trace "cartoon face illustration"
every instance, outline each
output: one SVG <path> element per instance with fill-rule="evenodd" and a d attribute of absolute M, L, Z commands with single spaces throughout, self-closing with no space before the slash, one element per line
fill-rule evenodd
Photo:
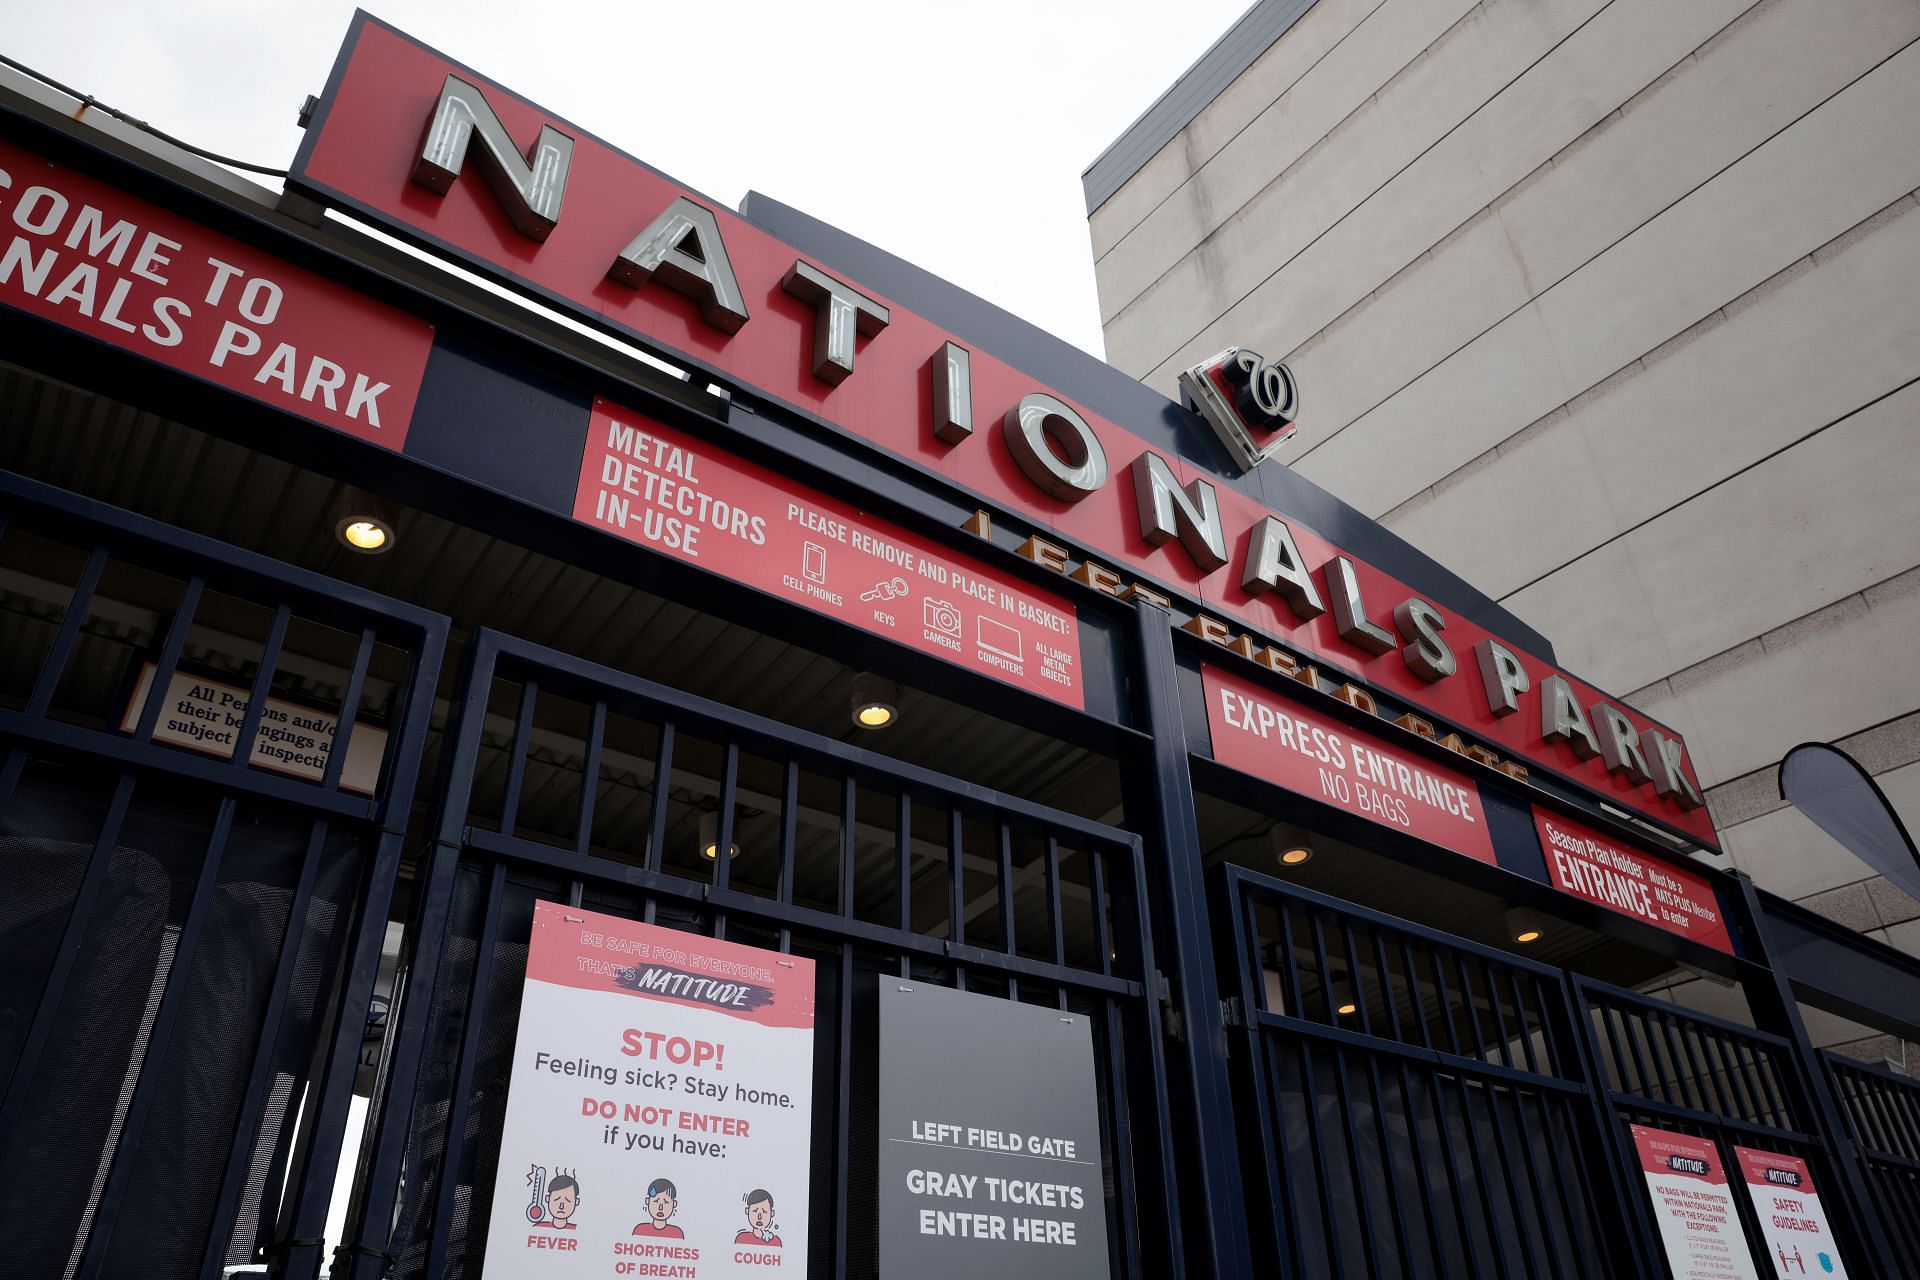
<path fill-rule="evenodd" d="M 749 1194 L 745 1210 L 746 1217 L 750 1227 L 755 1234 L 764 1235 L 769 1229 L 774 1219 L 774 1208 L 771 1194 L 763 1190 L 755 1190 Z"/>
<path fill-rule="evenodd" d="M 661 1178 L 649 1186 L 643 1203 L 646 1213 L 655 1223 L 664 1225 L 673 1215 L 677 1209 L 677 1190 L 672 1182 Z"/>
<path fill-rule="evenodd" d="M 579 1184 L 574 1177 L 563 1175 L 555 1178 L 548 1186 L 545 1201 L 551 1219 L 558 1224 L 565 1224 L 573 1216 L 580 1202 Z"/>

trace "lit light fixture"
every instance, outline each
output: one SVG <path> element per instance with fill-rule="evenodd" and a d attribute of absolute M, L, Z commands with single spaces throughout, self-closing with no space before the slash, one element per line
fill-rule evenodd
<path fill-rule="evenodd" d="M 1539 918 L 1530 910 L 1523 907 L 1510 907 L 1504 913 L 1504 921 L 1510 937 L 1517 943 L 1528 944 L 1538 941 L 1544 934 Z"/>
<path fill-rule="evenodd" d="M 1298 866 L 1308 862 L 1312 855 L 1311 849 L 1304 845 L 1287 848 L 1279 854 L 1279 861 L 1285 866 Z"/>
<path fill-rule="evenodd" d="M 1350 1002 L 1338 1006 L 1338 1014 L 1342 1016 L 1348 1016 L 1352 1015 L 1356 1012 L 1357 1008 L 1356 1004 Z"/>
<path fill-rule="evenodd" d="M 854 724 L 859 728 L 872 729 L 884 728 L 894 723 L 898 715 L 899 688 L 896 683 L 871 673 L 862 672 L 855 675 L 852 688 L 851 713 Z"/>
<path fill-rule="evenodd" d="M 702 814 L 698 821 L 698 845 L 702 858 L 709 861 L 717 861 L 719 846 L 718 841 L 719 813 L 710 811 Z M 728 847 L 728 855 L 730 859 L 737 857 L 740 851 L 738 844 L 730 841 Z"/>
<path fill-rule="evenodd" d="M 393 529 L 385 520 L 371 514 L 358 513 L 342 518 L 336 529 L 337 538 L 349 549 L 362 554 L 380 554 L 390 549 L 394 541 Z"/>

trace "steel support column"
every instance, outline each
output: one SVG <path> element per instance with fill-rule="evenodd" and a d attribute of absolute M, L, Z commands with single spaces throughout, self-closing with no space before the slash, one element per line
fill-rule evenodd
<path fill-rule="evenodd" d="M 1861 1245 L 1869 1254 L 1867 1273 L 1892 1277 L 1905 1274 L 1910 1261 L 1896 1254 L 1876 1210 L 1861 1160 L 1817 1051 L 1812 1046 L 1788 977 L 1774 965 L 1763 911 L 1752 878 L 1742 871 L 1730 872 L 1738 891 L 1736 907 L 1757 954 L 1747 957 L 1755 962 L 1745 987 L 1757 1024 L 1771 1023 L 1789 1042 L 1807 1095 L 1809 1118 L 1845 1193 L 1844 1199 Z"/>
<path fill-rule="evenodd" d="M 1175 1043 L 1169 1047 L 1168 1094 L 1176 1116 L 1190 1125 L 1191 1141 L 1178 1148 L 1181 1201 L 1195 1210 L 1185 1223 L 1187 1274 L 1199 1280 L 1251 1280 L 1238 1135 L 1207 894 L 1169 613 L 1143 601 L 1137 608 L 1135 704 L 1139 723 L 1151 741 L 1129 752 L 1124 762 L 1127 827 L 1143 835 L 1159 956 L 1169 972 Z"/>

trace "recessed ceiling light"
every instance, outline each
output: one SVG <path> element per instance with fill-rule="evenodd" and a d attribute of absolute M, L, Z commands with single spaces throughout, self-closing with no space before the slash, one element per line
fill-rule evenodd
<path fill-rule="evenodd" d="M 390 550 L 395 540 L 392 526 L 385 520 L 372 514 L 354 513 L 341 519 L 336 528 L 336 534 L 341 543 L 351 550 L 361 554 L 380 554 Z"/>
<path fill-rule="evenodd" d="M 1305 846 L 1297 846 L 1286 849 L 1279 856 L 1279 860 L 1283 865 L 1296 866 L 1303 864 L 1311 858 L 1312 854 L 1311 849 Z"/>
<path fill-rule="evenodd" d="M 1510 937 L 1516 942 L 1522 944 L 1531 944 L 1543 937 L 1544 931 L 1538 917 L 1529 909 L 1522 907 L 1510 907 L 1504 913 L 1504 921 Z"/>
<path fill-rule="evenodd" d="M 896 683 L 871 673 L 861 672 L 854 677 L 851 701 L 851 713 L 854 724 L 862 729 L 876 729 L 890 726 L 898 717 L 899 688 Z"/>

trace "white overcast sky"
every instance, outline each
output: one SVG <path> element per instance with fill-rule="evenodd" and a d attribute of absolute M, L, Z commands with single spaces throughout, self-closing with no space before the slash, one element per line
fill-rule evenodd
<path fill-rule="evenodd" d="M 676 4 L 582 0 L 393 0 L 373 6 L 375 14 L 733 208 L 754 188 L 906 258 L 1098 355 L 1102 350 L 1080 172 L 1243 12 L 1249 0 L 966 0 L 962 3 L 703 0 Z M 64 0 L 6 5 L 0 52 L 201 147 L 284 168 L 299 142 L 295 116 L 305 94 L 320 92 L 355 6 L 350 0 Z"/>

